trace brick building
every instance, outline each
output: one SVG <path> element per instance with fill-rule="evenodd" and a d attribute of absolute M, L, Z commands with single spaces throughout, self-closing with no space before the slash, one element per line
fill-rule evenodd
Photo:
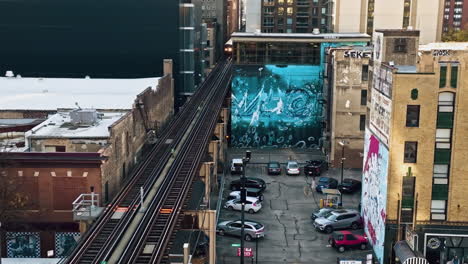
<path fill-rule="evenodd" d="M 344 47 L 342 48 L 330 48 L 327 53 L 327 60 L 328 64 L 326 73 L 324 86 L 328 88 L 327 92 L 329 101 L 327 105 L 328 110 L 327 127 L 327 131 L 330 135 L 330 162 L 333 167 L 339 167 L 341 163 L 342 155 L 344 159 L 344 167 L 349 168 L 362 168 L 362 163 L 364 140 L 364 135 L 367 107 L 367 94 L 369 75 L 369 62 L 372 56 L 372 47 Z"/>
<path fill-rule="evenodd" d="M 377 30 L 374 36 L 375 49 L 369 89 L 369 121 L 366 127 L 364 157 L 362 201 L 362 212 L 365 223 L 365 229 L 380 263 L 394 263 L 397 257 L 403 263 L 402 256 L 425 257 L 429 263 L 445 263 L 457 256 L 463 263 L 467 261 L 468 223 L 468 200 L 463 196 L 468 168 L 465 157 L 468 147 L 464 138 L 467 132 L 466 98 L 465 94 L 468 83 L 463 77 L 466 72 L 466 64 L 468 53 L 468 45 L 464 43 L 436 43 L 419 46 L 419 31 Z M 414 252 L 409 255 L 402 252 Z"/>
<path fill-rule="evenodd" d="M 314 29 L 318 29 L 321 33 L 328 33 L 333 32 L 333 1 L 319 0 L 254 0 L 246 2 L 246 32 L 253 32 L 260 31 L 264 33 L 312 33 Z"/>
<path fill-rule="evenodd" d="M 3 162 L 7 161 L 8 166 L 2 166 L 2 174 L 20 181 L 22 186 L 17 192 L 27 194 L 28 205 L 15 220 L 2 223 L 2 238 L 7 244 L 1 251 L 3 255 L 9 257 L 45 257 L 48 250 L 54 250 L 56 256 L 61 256 L 78 239 L 80 228 L 78 224 L 73 222 L 72 203 L 80 194 L 89 193 L 92 185 L 102 205 L 108 203 L 119 190 L 123 183 L 141 159 L 148 142 L 148 131 L 159 131 L 172 116 L 174 107 L 174 89 L 170 61 L 165 64 L 167 74 L 164 77 L 132 80 L 93 80 L 17 78 L 11 79 L 0 79 L 1 84 L 9 83 L 5 90 L 14 89 L 0 111 L 0 137 L 4 151 L 1 156 Z M 29 123 L 33 128 L 25 129 L 21 122 L 26 116 L 28 123 L 32 116 L 36 117 L 33 123 Z M 74 87 L 85 85 L 81 90 L 61 90 L 60 87 Z M 15 88 L 30 83 L 40 83 L 37 87 L 29 86 L 19 90 Z M 38 96 L 33 97 L 34 101 L 28 101 L 28 94 L 36 93 L 35 88 L 39 92 Z M 32 250 L 26 250 L 21 245 L 26 244 Z M 83 108 L 74 108 L 75 103 Z"/>
<path fill-rule="evenodd" d="M 451 30 L 456 30 L 454 31 L 463 30 L 468 30 L 468 0 L 445 0 L 444 4 L 443 23 L 442 34 L 447 33 Z"/>

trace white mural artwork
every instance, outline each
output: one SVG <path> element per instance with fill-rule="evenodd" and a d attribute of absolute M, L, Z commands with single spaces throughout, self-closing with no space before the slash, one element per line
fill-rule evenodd
<path fill-rule="evenodd" d="M 383 264 L 385 234 L 386 212 L 387 183 L 388 167 L 388 149 L 366 128 L 365 138 L 363 171 L 362 204 L 362 214 L 364 222 L 364 228 L 367 235 L 379 262 Z"/>

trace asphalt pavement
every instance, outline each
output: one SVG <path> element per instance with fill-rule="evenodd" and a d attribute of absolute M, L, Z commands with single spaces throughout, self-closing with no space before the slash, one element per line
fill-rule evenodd
<path fill-rule="evenodd" d="M 311 213 L 319 208 L 320 200 L 326 196 L 311 189 L 313 177 L 306 177 L 301 170 L 301 176 L 286 176 L 284 167 L 288 160 L 296 160 L 301 164 L 310 159 L 323 158 L 319 151 L 289 150 L 253 150 L 251 162 L 247 165 L 246 176 L 260 177 L 268 184 L 264 193 L 265 199 L 259 212 L 254 214 L 246 214 L 246 218 L 260 222 L 265 225 L 266 236 L 258 241 L 258 252 L 255 251 L 256 245 L 255 241 L 245 243 L 246 247 L 252 248 L 254 255 L 258 255 L 258 263 L 265 264 L 289 263 L 294 264 L 311 263 L 324 264 L 337 263 L 337 258 L 352 259 L 358 258 L 365 259 L 366 255 L 371 253 L 370 249 L 365 250 L 351 249 L 343 253 L 339 253 L 334 249 L 328 246 L 329 235 L 315 231 L 310 218 Z M 231 244 L 240 244 L 240 238 L 217 235 L 217 264 L 223 264 L 240 263 L 240 257 L 237 257 L 237 247 Z M 272 176 L 266 174 L 266 164 L 269 160 L 282 162 L 282 175 Z M 358 208 L 361 193 L 343 195 L 343 204 L 345 208 Z M 240 219 L 241 213 L 237 211 L 230 211 L 222 209 L 219 216 L 219 221 Z M 229 192 L 228 187 L 230 181 L 241 176 L 227 174 L 225 178 L 225 187 L 223 197 L 223 204 Z M 235 158 L 241 158 L 246 150 L 232 149 L 228 151 L 228 160 Z M 360 179 L 361 171 L 345 169 L 344 178 Z M 340 181 L 341 169 L 330 169 L 322 175 L 332 177 Z M 255 259 L 246 258 L 245 263 L 255 263 Z M 362 229 L 355 232 L 362 234 Z"/>

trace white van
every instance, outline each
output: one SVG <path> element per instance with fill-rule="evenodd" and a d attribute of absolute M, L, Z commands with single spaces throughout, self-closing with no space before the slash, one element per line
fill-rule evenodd
<path fill-rule="evenodd" d="M 232 159 L 231 166 L 231 174 L 242 174 L 243 172 L 243 164 L 242 159 L 238 158 L 234 158 L 236 159 Z"/>

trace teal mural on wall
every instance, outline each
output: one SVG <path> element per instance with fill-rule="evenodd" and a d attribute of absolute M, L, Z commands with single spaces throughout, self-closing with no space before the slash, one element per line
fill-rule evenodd
<path fill-rule="evenodd" d="M 305 148 L 316 149 L 322 147 L 323 143 L 322 132 L 322 125 L 326 117 L 323 108 L 323 73 L 326 49 L 330 47 L 351 46 L 366 46 L 366 42 L 344 42 L 340 43 L 321 43 L 321 56 L 319 65 L 235 65 L 232 83 L 231 128 L 231 146 L 242 148 Z"/>
<path fill-rule="evenodd" d="M 321 67 L 317 66 L 283 65 L 285 66 L 265 65 L 261 66 L 246 66 L 236 67 L 232 83 L 232 96 L 231 145 L 235 147 L 261 147 L 284 148 L 290 147 L 303 148 L 315 148 L 320 145 L 321 125 L 323 119 L 322 110 L 323 106 L 319 103 L 322 96 L 322 86 Z"/>

